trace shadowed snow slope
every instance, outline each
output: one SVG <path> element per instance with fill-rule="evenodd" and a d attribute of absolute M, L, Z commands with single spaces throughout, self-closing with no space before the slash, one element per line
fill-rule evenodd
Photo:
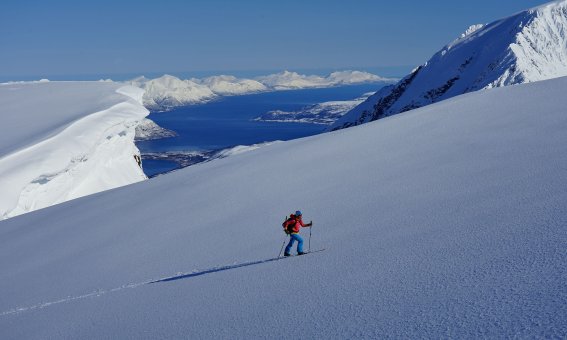
<path fill-rule="evenodd" d="M 0 114 L 2 121 L 0 128 L 0 219 L 10 217 L 82 196 L 139 181 L 147 178 L 132 156 L 140 154 L 133 141 L 135 125 L 149 113 L 141 104 L 143 90 L 110 82 L 38 82 L 5 84 L 0 84 Z"/>
<path fill-rule="evenodd" d="M 559 79 L 472 93 L 361 126 L 332 133 L 267 146 L 254 151 L 184 169 L 137 184 L 86 197 L 0 222 L 0 334 L 5 338 L 216 338 L 393 338 L 567 337 L 566 243 L 567 209 L 567 78 Z M 307 221 L 314 219 L 312 249 L 326 248 L 326 252 L 274 261 L 284 238 L 280 225 L 285 215 L 301 208 Z M 296 166 L 281 166 L 290 159 Z"/>
<path fill-rule="evenodd" d="M 458 38 L 433 56 L 430 60 L 394 85 L 382 89 L 344 116 L 333 125 L 332 130 L 357 125 L 416 108 L 469 92 L 484 89 L 544 80 L 558 77 L 567 76 L 567 0 L 560 0 L 524 11 L 510 17 L 485 25 L 474 25 Z"/>

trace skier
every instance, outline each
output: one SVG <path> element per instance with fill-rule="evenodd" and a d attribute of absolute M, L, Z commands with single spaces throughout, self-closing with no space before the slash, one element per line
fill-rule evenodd
<path fill-rule="evenodd" d="M 285 249 L 284 256 L 289 256 L 294 243 L 298 240 L 297 250 L 297 254 L 300 255 L 306 254 L 303 251 L 303 238 L 299 235 L 300 227 L 312 227 L 312 221 L 306 225 L 302 220 L 302 215 L 301 211 L 296 211 L 295 215 L 291 215 L 290 218 L 286 221 L 285 226 L 286 230 L 290 232 L 290 241 Z"/>

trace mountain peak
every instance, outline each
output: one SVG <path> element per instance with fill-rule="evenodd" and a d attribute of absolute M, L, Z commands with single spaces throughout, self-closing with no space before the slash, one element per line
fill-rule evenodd
<path fill-rule="evenodd" d="M 526 11 L 534 12 L 538 11 L 542 11 L 560 7 L 567 7 L 567 0 L 555 0 L 557 1 L 553 1 L 537 6 L 536 6 Z"/>
<path fill-rule="evenodd" d="M 520 12 L 514 15 L 488 24 L 471 26 L 458 38 L 433 55 L 431 59 L 417 68 L 395 85 L 381 90 L 347 114 L 333 125 L 331 129 L 338 129 L 360 124 L 430 104 L 465 93 L 478 90 L 544 80 L 563 76 L 567 76 L 567 0 L 562 0 L 549 3 Z"/>

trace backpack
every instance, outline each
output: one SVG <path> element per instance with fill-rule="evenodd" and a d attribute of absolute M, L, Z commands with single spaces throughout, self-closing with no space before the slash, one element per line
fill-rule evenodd
<path fill-rule="evenodd" d="M 295 224 L 295 215 L 292 214 L 288 219 L 287 216 L 285 220 L 282 224 L 282 228 L 283 227 L 285 233 L 289 235 L 290 233 L 291 235 L 292 230 L 291 230 Z"/>

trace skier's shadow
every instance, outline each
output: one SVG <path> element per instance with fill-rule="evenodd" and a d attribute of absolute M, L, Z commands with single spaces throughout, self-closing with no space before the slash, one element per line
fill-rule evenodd
<path fill-rule="evenodd" d="M 215 267 L 209 269 L 198 271 L 194 271 L 189 273 L 185 273 L 174 276 L 164 278 L 149 282 L 148 284 L 167 282 L 194 277 L 207 274 L 235 269 L 249 266 L 271 262 L 288 258 L 286 257 L 278 257 L 264 260 L 260 260 L 230 265 Z M 308 252 L 311 253 L 316 253 L 324 251 L 324 248 Z"/>
<path fill-rule="evenodd" d="M 202 275 L 234 269 L 255 265 L 265 263 L 276 261 L 285 258 L 283 257 L 279 257 L 275 258 L 271 258 L 271 259 L 255 261 L 243 263 L 224 266 L 216 267 L 209 269 L 187 273 L 182 274 L 175 276 L 164 278 L 150 282 L 150 284 L 154 283 L 167 282 L 174 281 L 182 279 L 190 278 Z"/>

